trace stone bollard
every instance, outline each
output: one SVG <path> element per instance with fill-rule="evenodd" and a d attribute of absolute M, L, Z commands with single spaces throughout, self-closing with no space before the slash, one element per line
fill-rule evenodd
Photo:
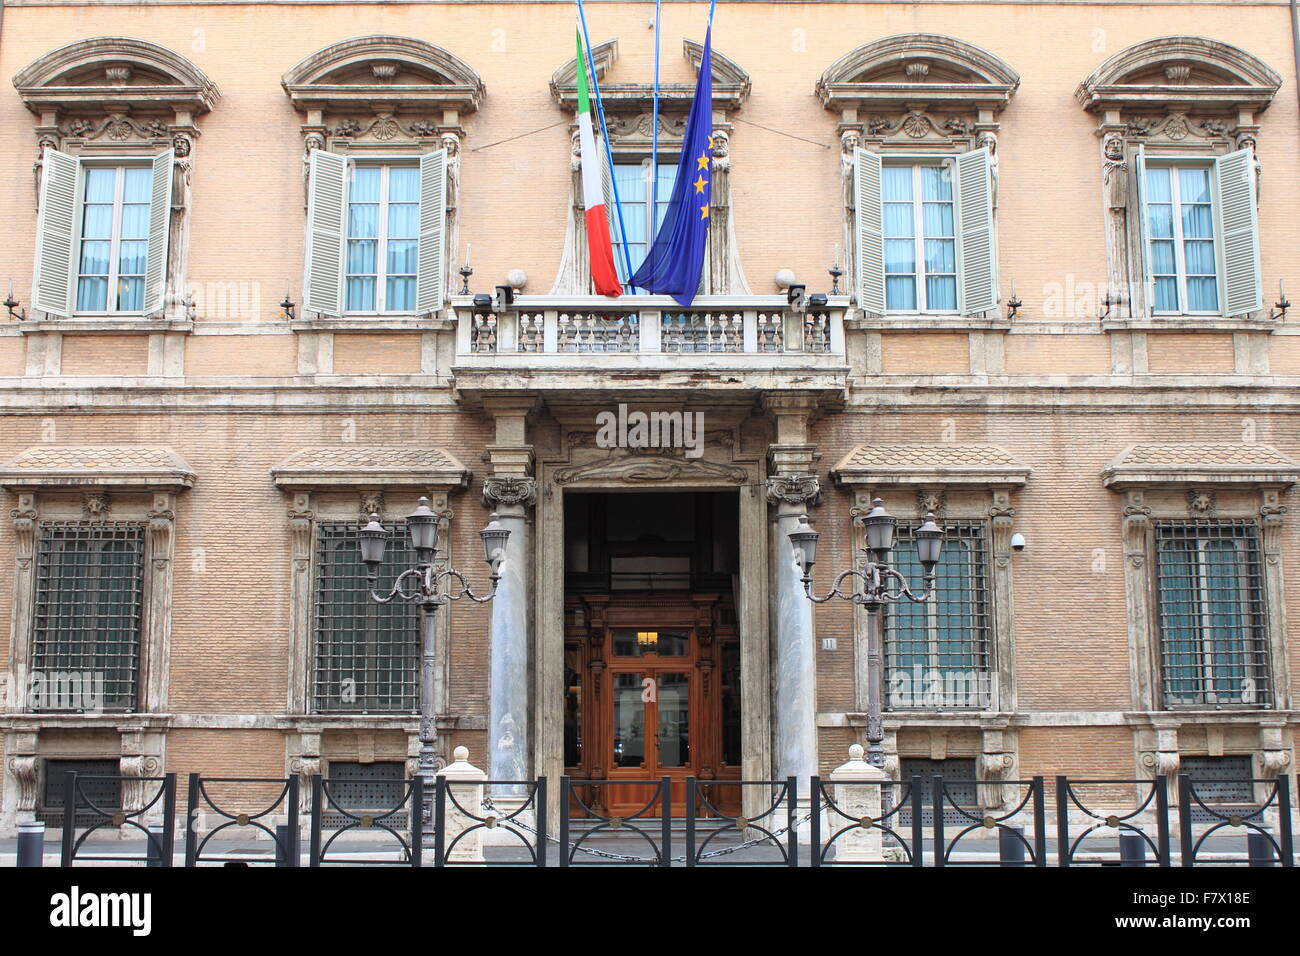
<path fill-rule="evenodd" d="M 880 816 L 882 787 L 890 782 L 890 778 L 880 769 L 872 766 L 863 759 L 864 749 L 855 743 L 849 749 L 849 760 L 831 772 L 829 779 L 834 785 L 834 799 L 841 812 L 853 819 L 877 821 Z M 835 843 L 834 863 L 879 863 L 884 861 L 883 834 L 879 829 L 856 828 L 844 833 Z M 832 833 L 849 823 L 831 812 L 828 816 L 828 824 Z"/>
<path fill-rule="evenodd" d="M 447 782 L 447 794 L 444 823 L 446 833 L 443 845 L 449 862 L 468 863 L 484 863 L 482 848 L 483 828 L 476 829 L 457 840 L 464 831 L 480 824 L 469 815 L 480 817 L 488 815 L 481 807 L 484 795 L 484 783 L 487 779 L 486 773 L 468 762 L 469 750 L 461 745 L 454 750 L 454 761 L 438 772 L 437 776 L 445 778 Z"/>

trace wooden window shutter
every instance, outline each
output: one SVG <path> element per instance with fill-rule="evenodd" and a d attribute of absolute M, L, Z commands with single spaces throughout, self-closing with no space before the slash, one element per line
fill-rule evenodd
<path fill-rule="evenodd" d="M 1228 317 L 1262 309 L 1262 283 L 1259 251 L 1254 160 L 1250 149 L 1244 149 L 1216 158 L 1214 167 L 1218 201 L 1218 214 L 1221 244 L 1220 259 L 1223 271 L 1224 313 Z"/>
<path fill-rule="evenodd" d="M 148 315 L 161 311 L 165 303 L 167 259 L 170 225 L 172 179 L 174 154 L 170 149 L 153 157 L 150 209 L 143 312 Z"/>
<path fill-rule="evenodd" d="M 880 314 L 885 311 L 882 176 L 882 161 L 879 155 L 860 149 L 855 149 L 856 230 L 857 248 L 856 262 L 858 307 L 864 311 Z"/>
<path fill-rule="evenodd" d="M 75 157 L 48 147 L 43 156 L 43 171 L 37 227 L 37 239 L 32 299 L 34 308 L 52 315 L 68 317 L 72 314 L 72 270 L 80 165 Z"/>
<path fill-rule="evenodd" d="M 434 313 L 441 308 L 445 297 L 445 235 L 447 150 L 440 150 L 420 157 L 420 211 L 416 308 L 420 314 Z"/>
<path fill-rule="evenodd" d="M 959 310 L 967 316 L 996 309 L 998 299 L 989 150 L 985 148 L 957 155 L 955 160 L 956 180 L 956 230 L 958 238 Z"/>
<path fill-rule="evenodd" d="M 336 316 L 342 314 L 342 288 L 343 242 L 347 172 L 347 157 L 317 149 L 311 152 L 309 201 L 307 225 L 304 288 L 304 306 L 307 311 Z"/>

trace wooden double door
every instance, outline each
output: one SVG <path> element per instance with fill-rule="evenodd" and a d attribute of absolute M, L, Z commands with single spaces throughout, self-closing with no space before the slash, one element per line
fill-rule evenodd
<path fill-rule="evenodd" d="M 738 787 L 720 787 L 721 780 L 739 779 L 739 659 L 734 626 L 729 626 L 728 610 L 716 596 L 694 596 L 685 600 L 628 600 L 584 602 L 586 641 L 570 643 L 570 694 L 576 684 L 582 691 L 578 718 L 580 747 L 570 751 L 577 763 L 568 770 L 574 778 L 607 779 L 610 785 L 582 789 L 583 800 L 601 812 L 619 816 L 633 815 L 654 800 L 657 780 L 670 778 L 674 815 L 685 812 L 685 778 L 699 777 L 709 802 L 726 814 L 738 807 Z M 658 816 L 657 803 L 648 815 Z"/>

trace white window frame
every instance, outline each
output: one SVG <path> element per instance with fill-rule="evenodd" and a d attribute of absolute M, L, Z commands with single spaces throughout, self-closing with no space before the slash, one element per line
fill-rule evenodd
<path fill-rule="evenodd" d="M 105 305 L 117 299 L 114 293 L 119 277 L 120 232 L 126 167 L 152 170 L 151 157 L 129 156 L 111 157 L 78 157 L 77 195 L 72 248 L 70 310 L 73 315 L 92 317 L 144 317 L 144 310 L 84 310 L 77 307 L 81 279 L 87 274 L 81 272 L 82 250 L 86 201 L 87 180 L 86 171 L 90 168 L 113 168 L 116 172 L 113 204 L 108 281 Z M 147 296 L 148 238 L 146 234 L 146 273 L 140 277 L 145 281 L 144 295 Z M 153 186 L 151 177 L 150 187 L 151 207 Z"/>
<path fill-rule="evenodd" d="M 920 314 L 953 315 L 960 314 L 961 279 L 962 271 L 957 223 L 957 193 L 955 181 L 956 155 L 930 156 L 887 156 L 882 156 L 882 226 L 884 220 L 883 209 L 890 201 L 883 197 L 883 169 L 905 167 L 912 169 L 913 187 L 912 196 L 914 261 L 915 271 L 911 273 L 916 285 L 916 307 L 909 309 L 890 308 L 888 302 L 888 281 L 891 275 L 887 270 L 887 256 L 884 275 L 886 315 L 911 315 Z M 924 246 L 925 238 L 949 238 L 953 243 L 954 269 L 954 298 L 958 306 L 951 309 L 936 309 L 929 306 L 927 297 Z M 924 237 L 924 224 L 921 167 L 942 167 L 947 173 L 951 196 L 947 203 L 952 211 L 953 233 L 951 237 Z M 888 242 L 899 240 L 882 234 L 882 250 Z"/>
<path fill-rule="evenodd" d="M 1144 243 L 1144 261 L 1151 305 L 1150 314 L 1161 316 L 1223 316 L 1226 306 L 1222 263 L 1223 243 L 1219 218 L 1221 198 L 1215 173 L 1215 160 L 1213 156 L 1146 156 L 1143 166 L 1143 180 L 1140 185 L 1142 200 L 1142 232 Z M 1182 207 L 1178 171 L 1182 168 L 1198 168 L 1207 171 L 1210 190 L 1210 209 L 1215 268 L 1216 310 L 1193 310 L 1188 308 L 1187 275 L 1181 211 Z M 1173 211 L 1176 281 L 1179 308 L 1172 310 L 1156 310 L 1156 287 L 1151 244 L 1157 239 L 1151 235 L 1149 208 L 1151 203 L 1149 186 L 1145 180 L 1147 172 L 1153 168 L 1170 170 L 1170 194 Z"/>
<path fill-rule="evenodd" d="M 413 168 L 420 175 L 420 156 L 393 156 L 389 157 L 361 157 L 349 159 L 344 204 L 342 271 L 342 312 L 346 315 L 368 316 L 416 314 L 419 308 L 401 309 L 388 309 L 386 301 L 388 222 L 387 211 L 389 203 L 388 190 L 390 172 L 393 167 Z M 376 241 L 375 310 L 351 309 L 348 302 L 348 279 L 354 276 L 369 275 L 348 272 L 349 243 L 355 238 L 350 235 L 350 211 L 352 203 L 352 177 L 355 170 L 364 167 L 377 167 L 381 169 L 379 209 Z M 416 198 L 412 204 L 416 207 L 416 235 L 408 238 L 416 243 L 417 255 L 417 269 L 410 276 L 416 283 L 416 294 L 418 298 L 419 269 L 418 264 L 420 201 L 420 187 L 417 182 Z"/>
<path fill-rule="evenodd" d="M 639 204 L 643 206 L 647 240 L 645 254 L 648 255 L 654 241 L 658 224 L 657 204 L 653 192 L 653 186 L 657 176 L 652 167 L 659 169 L 670 168 L 676 170 L 676 162 L 667 163 L 662 160 L 654 165 L 650 156 L 645 156 L 635 163 L 629 159 L 622 162 L 616 156 L 614 160 L 615 167 L 632 167 L 639 164 L 641 170 L 642 192 Z M 618 214 L 624 204 L 620 196 L 619 207 L 616 211 L 611 236 L 616 272 L 621 272 L 625 267 L 623 249 L 626 244 Z M 673 183 L 668 184 L 668 193 L 659 193 L 666 214 L 675 182 L 675 173 Z M 633 262 L 633 271 L 640 268 L 641 263 Z M 619 275 L 620 282 L 628 282 L 628 277 Z"/>

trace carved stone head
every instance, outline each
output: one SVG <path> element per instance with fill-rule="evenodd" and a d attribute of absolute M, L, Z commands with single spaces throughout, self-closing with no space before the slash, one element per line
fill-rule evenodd
<path fill-rule="evenodd" d="M 859 131 L 854 129 L 847 129 L 841 135 L 841 147 L 844 152 L 850 154 L 861 145 L 861 137 Z"/>
<path fill-rule="evenodd" d="M 325 147 L 325 139 L 320 133 L 309 133 L 305 138 L 304 144 L 305 146 L 305 151 L 310 152 L 314 150 L 323 150 Z"/>
<path fill-rule="evenodd" d="M 440 144 L 447 152 L 449 158 L 454 158 L 459 155 L 460 145 L 460 137 L 454 133 L 448 132 L 444 132 L 440 138 Z"/>
<path fill-rule="evenodd" d="M 1124 156 L 1124 145 L 1122 137 L 1112 134 L 1105 137 L 1103 144 L 1103 152 L 1106 159 L 1110 161 L 1117 162 L 1122 161 Z"/>
<path fill-rule="evenodd" d="M 176 157 L 180 158 L 189 157 L 192 147 L 189 137 L 183 134 L 176 134 L 173 138 L 173 147 Z"/>

